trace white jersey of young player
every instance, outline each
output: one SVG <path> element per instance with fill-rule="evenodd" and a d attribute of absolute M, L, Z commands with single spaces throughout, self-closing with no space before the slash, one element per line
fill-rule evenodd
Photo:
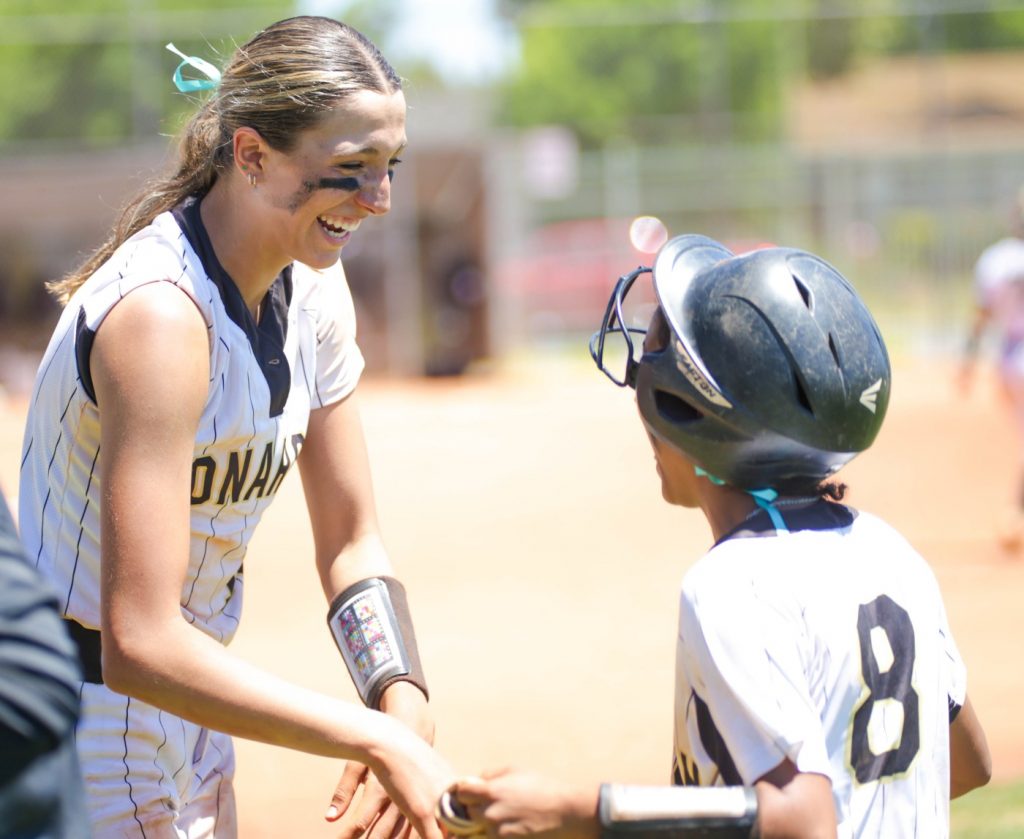
<path fill-rule="evenodd" d="M 90 631 L 100 628 L 100 503 L 103 474 L 99 412 L 94 399 L 88 357 L 94 335 L 111 309 L 130 291 L 153 281 L 172 282 L 193 300 L 208 326 L 210 357 L 209 391 L 196 436 L 192 469 L 190 558 L 181 597 L 181 615 L 197 629 L 225 644 L 233 637 L 241 614 L 244 560 L 249 539 L 301 449 L 311 409 L 342 399 L 354 389 L 364 366 L 355 340 L 355 318 L 341 263 L 322 273 L 295 263 L 270 288 L 259 324 L 251 317 L 238 291 L 216 259 L 193 199 L 131 237 L 75 294 L 65 308 L 40 366 L 27 420 L 19 498 L 20 531 L 28 553 L 57 590 L 65 616 Z M 185 836 L 214 835 L 233 836 L 233 800 L 229 795 L 233 760 L 230 741 L 141 702 L 113 693 L 95 679 L 83 686 L 83 712 L 77 739 L 96 836 Z"/>
<path fill-rule="evenodd" d="M 831 780 L 840 837 L 946 837 L 949 832 L 949 724 L 965 699 L 965 670 L 947 624 L 943 602 L 932 570 L 898 533 L 876 517 L 821 500 L 805 508 L 783 511 L 790 532 L 776 532 L 762 511 L 717 545 L 685 574 L 682 590 L 677 651 L 674 783 L 693 785 L 750 785 L 788 757 L 800 771 L 823 774 Z"/>
<path fill-rule="evenodd" d="M 998 328 L 1001 337 L 1000 356 L 1000 369 L 1005 376 L 1018 379 L 1024 378 L 1024 238 L 1008 237 L 997 242 L 984 250 L 975 265 L 975 296 L 977 304 L 989 312 L 992 323 Z"/>

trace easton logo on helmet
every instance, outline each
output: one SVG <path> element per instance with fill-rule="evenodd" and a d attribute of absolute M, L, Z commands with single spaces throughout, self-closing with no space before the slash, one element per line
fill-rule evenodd
<path fill-rule="evenodd" d="M 732 405 L 700 372 L 696 367 L 691 357 L 680 340 L 676 339 L 674 343 L 677 355 L 676 367 L 699 392 L 710 402 L 725 408 L 732 409 Z"/>
<path fill-rule="evenodd" d="M 878 379 L 877 381 L 867 387 L 861 394 L 859 401 L 874 414 L 877 409 L 877 398 L 882 385 L 882 379 Z"/>

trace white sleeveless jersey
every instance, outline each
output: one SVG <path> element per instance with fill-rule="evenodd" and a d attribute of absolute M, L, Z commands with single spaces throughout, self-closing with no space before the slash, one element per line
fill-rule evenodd
<path fill-rule="evenodd" d="M 1001 333 L 1002 344 L 1001 351 L 1005 356 L 1011 353 L 1024 339 L 1024 239 L 1009 237 L 999 241 L 984 250 L 975 265 L 975 297 L 978 305 L 988 310 Z"/>
<path fill-rule="evenodd" d="M 823 501 L 803 509 L 783 512 L 791 532 L 776 533 L 762 512 L 692 566 L 683 581 L 677 650 L 674 783 L 708 785 L 751 785 L 787 757 L 801 770 L 830 777 L 841 837 L 944 837 L 949 835 L 949 723 L 965 699 L 965 669 L 948 627 L 940 591 L 931 569 L 900 535 L 878 518 Z"/>
<path fill-rule="evenodd" d="M 190 557 L 180 605 L 186 620 L 224 644 L 235 634 L 242 603 L 242 565 L 251 535 L 302 447 L 310 410 L 340 400 L 354 389 L 364 364 L 355 340 L 355 318 L 341 263 L 322 272 L 296 264 L 279 276 L 269 291 L 259 325 L 250 316 L 239 293 L 216 260 L 193 200 L 170 213 L 164 213 L 123 245 L 74 295 L 64 310 L 40 366 L 27 419 L 19 496 L 20 530 L 29 555 L 57 589 L 64 614 L 91 629 L 100 627 L 100 503 L 103 469 L 98 408 L 92 396 L 88 356 L 94 334 L 114 305 L 134 288 L 156 281 L 171 282 L 192 298 L 206 322 L 209 334 L 210 378 L 206 402 L 197 431 L 192 468 Z"/>

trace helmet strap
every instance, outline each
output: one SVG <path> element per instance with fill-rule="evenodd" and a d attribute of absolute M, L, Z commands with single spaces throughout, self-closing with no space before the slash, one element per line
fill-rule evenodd
<path fill-rule="evenodd" d="M 765 489 L 747 490 L 742 490 L 750 495 L 758 506 L 767 513 L 776 530 L 782 532 L 790 532 L 781 514 L 773 502 L 778 498 L 778 492 L 770 487 Z M 719 486 L 726 485 L 725 481 L 710 473 L 698 466 L 694 466 L 695 474 L 699 477 L 705 477 L 714 484 Z"/>

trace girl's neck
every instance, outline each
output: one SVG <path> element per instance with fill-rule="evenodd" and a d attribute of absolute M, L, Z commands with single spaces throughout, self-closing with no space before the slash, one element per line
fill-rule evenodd
<path fill-rule="evenodd" d="M 252 223 L 254 214 L 245 209 L 248 196 L 234 195 L 226 178 L 216 182 L 200 203 L 200 215 L 218 259 L 237 287 L 254 318 L 258 318 L 258 309 L 270 286 L 289 261 L 271 258 L 267 248 L 267 238 L 261 235 L 260 227 Z"/>

